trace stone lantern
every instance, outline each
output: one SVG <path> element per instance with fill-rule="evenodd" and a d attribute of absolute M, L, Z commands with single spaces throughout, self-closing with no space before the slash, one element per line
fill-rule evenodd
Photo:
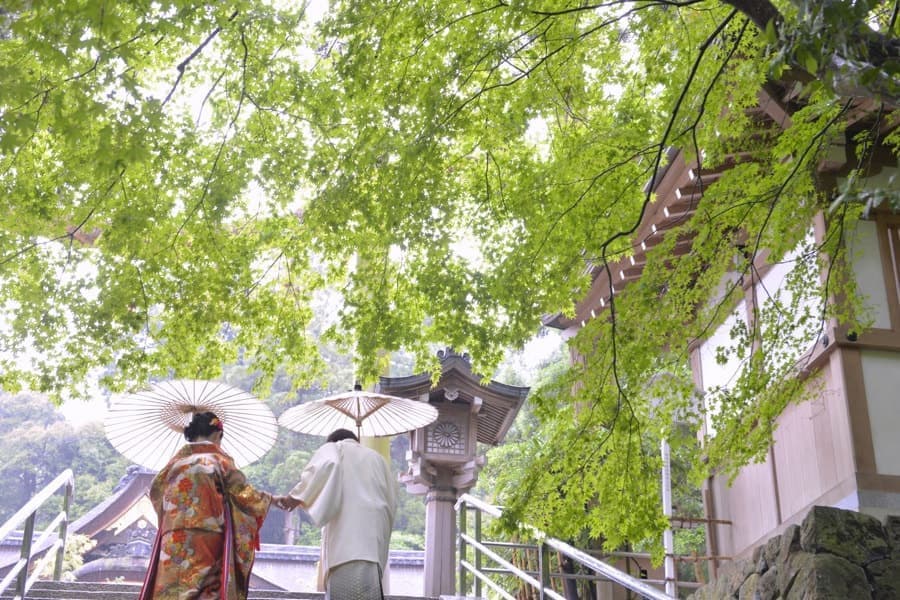
<path fill-rule="evenodd" d="M 407 455 L 408 471 L 400 477 L 410 493 L 426 496 L 426 543 L 423 593 L 427 598 L 455 594 L 456 523 L 454 506 L 459 496 L 475 486 L 478 473 L 485 462 L 485 457 L 478 454 L 478 444 L 494 446 L 502 442 L 527 396 L 529 388 L 503 384 L 495 381 L 482 385 L 482 378 L 472 373 L 468 356 L 441 351 L 441 377 L 434 387 L 429 373 L 405 377 L 380 377 L 379 392 L 427 402 L 438 410 L 439 418 L 426 427 L 410 432 L 410 448 Z"/>

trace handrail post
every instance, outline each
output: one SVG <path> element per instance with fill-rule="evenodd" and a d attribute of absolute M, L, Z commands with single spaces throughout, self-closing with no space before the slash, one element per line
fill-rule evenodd
<path fill-rule="evenodd" d="M 538 545 L 538 556 L 540 568 L 540 575 L 541 587 L 539 593 L 539 600 L 545 600 L 545 590 L 550 587 L 550 566 L 549 547 L 543 542 Z"/>
<path fill-rule="evenodd" d="M 23 528 L 19 559 L 0 580 L 0 594 L 5 593 L 15 579 L 15 598 L 22 599 L 35 581 L 40 575 L 39 571 L 52 558 L 51 549 L 56 549 L 54 576 L 58 581 L 61 577 L 68 529 L 69 513 L 74 492 L 74 475 L 71 469 L 66 469 L 34 495 L 16 513 L 0 526 L 0 541 L 6 540 L 21 523 Z M 49 499 L 61 489 L 63 490 L 63 508 L 35 540 L 35 526 L 38 510 L 46 504 Z M 35 572 L 29 574 L 36 545 L 37 552 L 48 551 L 38 562 Z M 58 539 L 52 544 L 46 543 L 52 534 L 56 527 Z"/>
<path fill-rule="evenodd" d="M 666 527 L 663 533 L 665 593 L 677 597 L 677 574 L 674 557 L 674 536 L 671 522 L 673 513 L 671 479 L 671 468 L 670 447 L 667 439 L 663 438 L 660 443 L 662 463 L 661 478 L 661 491 L 663 515 L 666 520 Z"/>
<path fill-rule="evenodd" d="M 17 578 L 15 598 L 25 598 L 27 577 L 30 564 L 32 539 L 34 535 L 34 527 L 36 514 L 36 510 L 28 516 L 25 522 L 20 557 L 25 560 L 23 568 L 20 571 Z"/>
<path fill-rule="evenodd" d="M 613 585 L 618 585 L 646 600 L 677 600 L 677 598 L 654 587 L 654 583 L 642 581 L 604 561 L 555 538 L 550 537 L 533 526 L 523 525 L 523 530 L 535 538 L 536 544 L 511 543 L 506 544 L 482 541 L 481 514 L 500 519 L 503 513 L 501 508 L 491 505 L 477 498 L 465 494 L 457 500 L 457 508 L 464 500 L 475 512 L 474 535 L 460 533 L 465 539 L 466 544 L 473 548 L 475 565 L 468 565 L 467 569 L 475 576 L 474 583 L 475 595 L 481 597 L 481 582 L 508 600 L 516 600 L 488 576 L 495 573 L 510 573 L 528 585 L 530 589 L 539 588 L 542 600 L 566 600 L 552 586 L 555 577 L 550 564 L 552 560 L 551 552 L 566 556 L 593 573 L 589 575 L 575 574 L 576 579 L 586 578 L 595 581 L 608 581 Z M 541 566 L 539 579 L 536 572 L 521 568 L 492 550 L 489 546 L 538 549 Z M 503 568 L 490 568 L 488 573 L 482 572 L 482 558 L 495 562 Z"/>
<path fill-rule="evenodd" d="M 64 516 L 60 524 L 58 534 L 60 542 L 60 546 L 57 551 L 53 577 L 55 581 L 61 580 L 67 537 L 68 523 L 70 511 L 71 501 L 73 494 L 73 487 L 71 482 L 66 484 L 63 499 L 63 509 Z"/>
<path fill-rule="evenodd" d="M 479 545 L 482 543 L 481 510 L 476 510 L 474 514 L 475 520 L 475 539 Z M 477 545 L 474 549 L 474 554 L 475 568 L 476 572 L 481 573 L 482 563 L 482 553 Z M 476 598 L 481 598 L 481 580 L 478 576 L 474 578 L 475 594 Z"/>
<path fill-rule="evenodd" d="M 459 554 L 458 569 L 458 583 L 460 595 L 465 595 L 467 590 L 466 577 L 466 570 L 463 564 L 466 560 L 466 544 L 464 537 L 467 533 L 467 528 L 466 524 L 468 505 L 464 500 L 459 504 L 458 527 L 459 533 L 458 550 Z"/>

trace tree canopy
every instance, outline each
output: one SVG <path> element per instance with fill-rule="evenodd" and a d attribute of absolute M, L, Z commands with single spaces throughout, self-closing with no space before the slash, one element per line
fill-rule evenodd
<path fill-rule="evenodd" d="M 539 478 L 521 487 L 519 508 L 538 521 L 585 523 L 584 507 L 594 505 L 587 526 L 611 540 L 639 539 L 659 528 L 654 465 L 640 441 L 662 427 L 628 390 L 656 370 L 685 368 L 680 346 L 705 330 L 684 323 L 734 262 L 715 242 L 737 229 L 778 255 L 802 240 L 810 216 L 830 201 L 816 185 L 814 165 L 831 140 L 848 135 L 847 108 L 853 99 L 867 98 L 879 120 L 896 119 L 900 65 L 896 0 L 616 0 L 600 3 L 535 0 L 338 1 L 315 23 L 290 2 L 238 0 L 220 4 L 167 0 L 149 3 L 7 1 L 0 13 L 0 301 L 5 317 L 0 327 L 0 385 L 76 395 L 96 372 L 115 390 L 159 376 L 215 377 L 241 353 L 269 381 L 281 368 L 298 388 L 316 380 L 323 367 L 312 328 L 353 354 L 359 379 L 373 381 L 384 353 L 403 348 L 417 356 L 417 370 L 438 372 L 434 343 L 470 353 L 477 372 L 491 373 L 504 352 L 534 335 L 544 314 L 567 313 L 589 284 L 585 260 L 601 263 L 623 251 L 653 195 L 644 189 L 674 145 L 714 166 L 738 150 L 753 151 L 755 158 L 718 183 L 692 224 L 700 241 L 684 269 L 648 268 L 650 281 L 666 280 L 667 310 L 658 307 L 658 285 L 623 297 L 612 328 L 600 319 L 574 342 L 586 360 L 577 396 L 546 394 L 534 412 L 546 425 L 533 450 Z M 778 137 L 762 135 L 744 111 L 772 81 L 798 90 L 793 126 Z M 875 140 L 882 127 L 855 133 L 861 165 L 874 145 L 896 149 L 898 134 Z M 739 423 L 782 405 L 796 391 L 779 389 L 772 404 L 725 416 Z M 334 323 L 313 323 L 313 304 L 325 298 L 337 309 Z M 855 190 L 846 190 L 840 224 L 858 217 Z M 839 253 L 841 239 L 833 236 L 826 252 Z M 740 463 L 758 451 L 735 448 Z M 769 382 L 757 378 L 747 388 L 765 389 Z M 662 349 L 676 350 L 664 366 Z M 625 493 L 628 507 L 613 508 Z"/>
<path fill-rule="evenodd" d="M 44 397 L 26 393 L 11 395 L 0 392 L 0 455 L 4 456 L 0 464 L 0 482 L 5 490 L 0 499 L 0 521 L 4 521 L 24 506 L 26 502 L 67 468 L 71 468 L 75 476 L 75 494 L 72 507 L 74 518 L 79 517 L 108 497 L 113 488 L 125 474 L 128 461 L 117 453 L 106 439 L 101 426 L 91 423 L 77 430 L 73 429 L 51 402 Z M 45 508 L 41 510 L 40 518 L 50 521 L 56 513 Z M 51 502 L 61 507 L 61 495 L 57 494 Z"/>

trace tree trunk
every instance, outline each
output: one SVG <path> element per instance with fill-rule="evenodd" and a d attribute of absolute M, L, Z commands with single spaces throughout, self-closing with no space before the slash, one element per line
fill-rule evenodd
<path fill-rule="evenodd" d="M 777 8 L 768 0 L 722 0 L 724 3 L 733 7 L 748 17 L 760 30 L 765 31 L 766 27 L 770 21 L 775 21 L 776 29 L 780 18 L 780 14 Z"/>

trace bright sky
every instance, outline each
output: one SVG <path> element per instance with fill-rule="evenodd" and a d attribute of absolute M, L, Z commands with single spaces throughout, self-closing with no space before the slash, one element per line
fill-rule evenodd
<path fill-rule="evenodd" d="M 535 375 L 540 364 L 552 355 L 563 344 L 562 339 L 558 331 L 549 328 L 540 336 L 533 337 L 522 349 L 522 364 L 526 370 L 525 376 L 528 384 L 532 383 L 531 378 Z M 105 398 L 99 397 L 96 399 L 87 401 L 81 400 L 73 400 L 64 403 L 60 410 L 68 422 L 76 428 L 90 422 L 102 422 L 107 408 Z"/>
<path fill-rule="evenodd" d="M 75 400 L 64 403 L 60 410 L 65 417 L 67 421 L 77 428 L 82 425 L 89 422 L 96 421 L 102 422 L 106 409 L 106 403 L 104 399 L 99 400 L 81 401 Z"/>

